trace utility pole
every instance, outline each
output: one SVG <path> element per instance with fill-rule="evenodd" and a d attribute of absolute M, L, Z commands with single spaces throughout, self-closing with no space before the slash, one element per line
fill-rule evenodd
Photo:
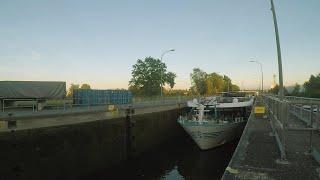
<path fill-rule="evenodd" d="M 273 0 L 270 0 L 271 4 L 271 9 L 273 16 L 274 25 L 276 38 L 277 48 L 278 61 L 279 75 L 279 84 L 280 100 L 283 100 L 284 96 L 283 78 L 282 67 L 282 63 L 281 52 L 279 36 L 278 27 L 277 23 L 276 14 L 274 6 Z"/>

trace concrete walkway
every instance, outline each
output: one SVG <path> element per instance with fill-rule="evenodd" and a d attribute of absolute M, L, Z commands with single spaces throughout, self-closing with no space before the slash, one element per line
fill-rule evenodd
<path fill-rule="evenodd" d="M 280 152 L 277 146 L 276 140 L 271 129 L 269 117 L 265 119 L 261 117 L 256 117 L 252 114 L 248 121 L 248 122 L 237 148 L 222 178 L 223 180 L 244 179 L 248 180 L 252 179 L 257 180 L 286 179 L 284 180 L 311 180 L 320 179 L 320 166 L 310 154 L 309 151 L 309 136 L 310 132 L 296 131 L 289 131 L 287 134 L 286 148 L 287 160 L 280 160 Z M 320 140 L 319 135 L 315 135 L 313 139 L 314 145 L 320 145 Z M 300 122 L 293 116 L 289 118 L 296 126 Z M 306 125 L 300 123 L 301 127 Z"/>

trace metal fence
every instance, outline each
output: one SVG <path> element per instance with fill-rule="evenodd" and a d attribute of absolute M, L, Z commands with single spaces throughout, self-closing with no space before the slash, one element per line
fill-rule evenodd
<path fill-rule="evenodd" d="M 320 143 L 314 139 L 315 135 L 320 132 L 320 99 L 310 98 L 296 97 L 290 96 L 286 97 L 281 101 L 277 96 L 269 95 L 262 95 L 263 100 L 268 110 L 270 118 L 270 123 L 278 145 L 279 149 L 281 153 L 281 158 L 286 160 L 286 152 L 288 137 L 289 139 L 288 133 L 291 131 L 305 131 L 309 132 L 309 151 L 320 164 L 320 152 L 315 145 L 315 142 L 318 146 Z M 298 124 L 291 120 L 290 118 L 294 118 L 298 120 Z"/>
<path fill-rule="evenodd" d="M 114 103 L 108 99 L 94 99 L 94 104 L 89 102 L 87 98 L 85 100 L 86 103 L 82 103 L 82 99 L 78 98 L 53 99 L 27 99 L 29 98 L 23 99 L 1 99 L 1 108 L 3 113 L 12 111 L 16 112 L 21 111 L 30 111 L 34 112 L 47 111 L 53 110 L 64 111 L 74 109 L 98 109 L 104 108 L 108 105 L 114 105 L 118 108 L 125 108 L 129 106 L 136 108 L 150 107 L 159 106 L 180 104 L 192 99 L 194 96 L 175 96 L 173 97 L 136 97 L 132 99 L 132 102 L 128 103 L 124 100 L 123 102 L 122 100 L 116 101 L 120 103 Z"/>
<path fill-rule="evenodd" d="M 320 98 L 309 98 L 305 97 L 289 96 L 285 96 L 285 99 L 291 102 L 303 104 L 319 104 L 320 102 Z"/>
<path fill-rule="evenodd" d="M 269 114 L 270 120 L 270 124 L 278 146 L 281 154 L 281 158 L 284 159 L 286 158 L 286 134 L 287 128 L 286 130 L 289 115 L 288 106 L 288 101 L 281 101 L 277 98 L 272 96 L 264 95 L 262 95 L 263 99 L 263 101 L 265 104 Z"/>

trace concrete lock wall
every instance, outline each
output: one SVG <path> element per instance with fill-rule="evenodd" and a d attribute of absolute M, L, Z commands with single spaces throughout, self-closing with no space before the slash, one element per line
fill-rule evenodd
<path fill-rule="evenodd" d="M 151 113 L 131 116 L 132 123 L 131 132 L 126 132 L 126 118 L 120 118 L 95 121 L 63 126 L 51 127 L 0 133 L 0 179 L 74 179 L 90 173 L 96 170 L 106 168 L 124 161 L 130 156 L 137 156 L 153 147 L 182 134 L 183 130 L 178 125 L 176 121 L 179 115 L 179 110 L 170 110 L 161 112 Z M 131 133 L 131 137 L 126 136 Z"/>

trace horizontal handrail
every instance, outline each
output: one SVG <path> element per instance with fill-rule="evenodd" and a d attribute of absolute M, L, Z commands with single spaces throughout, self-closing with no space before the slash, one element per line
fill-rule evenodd
<path fill-rule="evenodd" d="M 319 131 L 320 119 L 320 99 L 314 98 L 297 97 L 291 96 L 285 96 L 284 100 L 280 100 L 279 96 L 272 95 L 268 94 L 263 94 L 262 97 L 267 108 L 269 112 L 272 116 L 270 123 L 278 144 L 278 146 L 281 152 L 281 157 L 285 157 L 286 149 L 285 149 L 288 136 L 286 136 L 287 131 L 310 131 L 309 139 L 310 143 L 309 142 L 309 147 L 310 153 L 315 147 L 311 144 L 316 143 L 312 141 L 314 135 L 313 131 Z M 289 119 L 293 117 L 289 115 L 295 116 L 299 120 L 305 123 L 305 127 L 297 126 L 291 126 Z M 273 126 L 277 123 L 279 128 Z"/>
<path fill-rule="evenodd" d="M 1 106 L 2 112 L 9 111 L 9 110 L 16 111 L 26 111 L 26 108 L 32 108 L 32 112 L 33 111 L 41 110 L 43 108 L 47 109 L 62 110 L 85 107 L 85 108 L 89 108 L 99 106 L 114 105 L 118 106 L 129 105 L 134 106 L 138 108 L 152 106 L 170 105 L 182 103 L 187 103 L 185 102 L 194 98 L 193 96 L 172 96 L 174 97 L 152 98 L 137 98 L 140 100 L 136 101 L 134 97 L 133 100 L 129 100 L 126 98 L 108 98 L 104 97 L 96 98 L 75 98 L 53 99 L 44 99 L 38 100 L 33 98 L 13 99 L 5 98 L 7 99 L 1 99 Z"/>

